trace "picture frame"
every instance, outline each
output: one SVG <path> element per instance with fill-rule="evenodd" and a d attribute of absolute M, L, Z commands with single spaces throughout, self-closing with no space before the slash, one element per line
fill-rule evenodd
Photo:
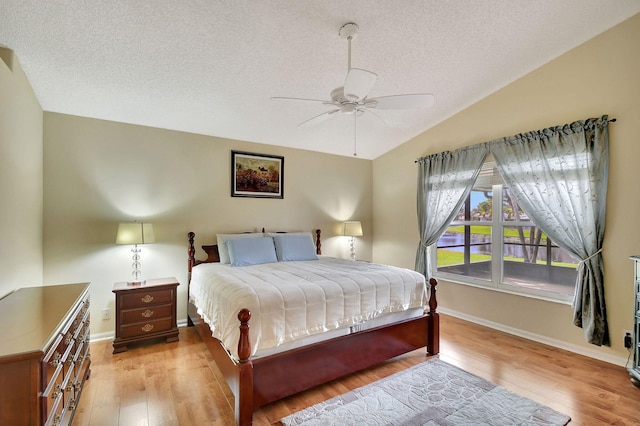
<path fill-rule="evenodd" d="M 231 197 L 238 197 L 267 198 L 284 199 L 284 156 L 280 156 L 261 154 L 231 150 Z"/>

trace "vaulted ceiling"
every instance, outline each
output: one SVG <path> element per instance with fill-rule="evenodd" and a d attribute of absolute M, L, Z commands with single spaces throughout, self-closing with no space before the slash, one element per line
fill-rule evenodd
<path fill-rule="evenodd" d="M 260 1 L 238 0 L 133 1 L 119 0 L 3 0 L 0 16 L 0 44 L 14 50 L 44 110 L 227 138 L 352 156 L 355 141 L 358 158 L 376 158 L 504 86 L 640 11 L 640 2 L 628 0 L 352 0 Z M 338 35 L 341 26 L 354 21 L 360 28 L 352 43 L 352 66 L 374 72 L 379 76 L 368 96 L 431 92 L 436 97 L 433 107 L 407 110 L 377 110 L 379 117 L 366 113 L 356 118 L 357 132 L 354 139 L 354 115 L 339 113 L 311 127 L 297 124 L 330 109 L 321 103 L 271 102 L 273 96 L 330 99 L 330 92 L 344 83 L 348 68 L 347 41 Z"/>

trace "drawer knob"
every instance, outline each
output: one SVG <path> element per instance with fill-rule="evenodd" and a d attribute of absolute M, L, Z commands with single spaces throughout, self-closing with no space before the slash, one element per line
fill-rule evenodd
<path fill-rule="evenodd" d="M 150 332 L 155 327 L 151 324 L 146 324 L 140 329 L 144 332 Z"/>
<path fill-rule="evenodd" d="M 141 313 L 141 314 L 143 317 L 148 318 L 154 315 L 154 311 L 148 309 Z"/>
<path fill-rule="evenodd" d="M 141 301 L 145 303 L 149 303 L 153 301 L 154 299 L 154 297 L 148 294 L 141 298 Z"/>

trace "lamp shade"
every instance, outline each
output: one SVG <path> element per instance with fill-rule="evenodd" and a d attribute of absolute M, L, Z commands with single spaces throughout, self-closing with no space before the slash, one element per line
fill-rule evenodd
<path fill-rule="evenodd" d="M 135 223 L 120 223 L 118 229 L 116 240 L 116 244 L 129 244 L 127 245 L 154 243 L 155 239 L 152 223 L 133 222 Z"/>
<path fill-rule="evenodd" d="M 362 226 L 360 221 L 345 221 L 343 227 L 343 235 L 346 236 L 358 237 L 363 236 Z"/>

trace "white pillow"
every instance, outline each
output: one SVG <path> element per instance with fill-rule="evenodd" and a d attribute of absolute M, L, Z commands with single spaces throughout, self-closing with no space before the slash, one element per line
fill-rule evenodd
<path fill-rule="evenodd" d="M 238 239 L 255 238 L 260 238 L 264 237 L 264 233 L 243 233 L 239 234 L 217 234 L 217 242 L 220 260 L 220 263 L 227 264 L 231 263 L 230 260 L 228 249 L 226 242 L 230 240 Z"/>
<path fill-rule="evenodd" d="M 285 233 L 283 234 L 274 234 L 273 238 L 275 245 L 276 254 L 279 261 L 296 261 L 317 260 L 316 248 L 310 233 L 299 233 L 289 234 Z"/>
<path fill-rule="evenodd" d="M 267 263 L 277 262 L 277 259 L 273 240 L 270 236 L 266 238 L 240 239 L 227 240 L 226 244 L 230 255 L 231 266 L 244 266 Z"/>

